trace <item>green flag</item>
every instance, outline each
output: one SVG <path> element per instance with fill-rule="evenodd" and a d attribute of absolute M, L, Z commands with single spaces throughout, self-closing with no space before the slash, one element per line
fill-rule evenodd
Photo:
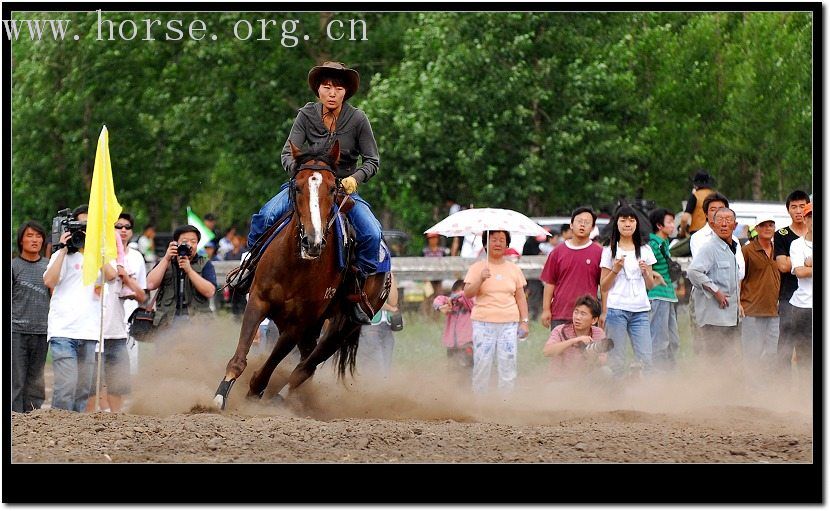
<path fill-rule="evenodd" d="M 215 238 L 215 234 L 204 224 L 200 217 L 193 212 L 189 206 L 187 208 L 187 223 L 194 226 L 200 231 L 201 236 L 196 250 L 202 250 L 206 244 L 214 238 Z"/>

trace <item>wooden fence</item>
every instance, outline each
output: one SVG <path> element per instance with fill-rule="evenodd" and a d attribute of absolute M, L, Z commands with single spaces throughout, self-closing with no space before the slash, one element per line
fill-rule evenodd
<path fill-rule="evenodd" d="M 413 280 L 413 281 L 450 280 L 463 278 L 468 268 L 474 261 L 468 258 L 456 257 L 393 257 L 392 262 L 392 269 L 398 281 Z M 517 263 L 527 280 L 538 279 L 547 257 L 543 255 L 537 256 L 524 256 Z M 240 263 L 237 261 L 215 261 L 214 265 L 217 273 L 217 284 L 224 285 L 227 273 Z M 674 258 L 685 271 L 690 258 Z"/>

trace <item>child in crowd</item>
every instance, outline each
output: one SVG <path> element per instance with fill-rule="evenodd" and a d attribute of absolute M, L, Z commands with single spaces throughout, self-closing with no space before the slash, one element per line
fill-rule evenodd
<path fill-rule="evenodd" d="M 543 355 L 551 358 L 550 371 L 552 379 L 556 381 L 571 380 L 585 376 L 596 369 L 606 369 L 607 351 L 610 347 L 602 329 L 596 326 L 602 311 L 601 303 L 591 295 L 583 295 L 576 300 L 571 321 L 560 325 L 554 328 L 543 348 Z"/>
<path fill-rule="evenodd" d="M 473 364 L 472 326 L 471 313 L 474 303 L 474 298 L 466 298 L 463 293 L 464 283 L 461 279 L 455 281 L 452 287 L 451 295 L 438 295 L 433 302 L 433 308 L 447 316 L 445 327 L 443 332 L 442 341 L 447 349 L 448 360 L 452 368 L 465 368 L 468 373 Z"/>

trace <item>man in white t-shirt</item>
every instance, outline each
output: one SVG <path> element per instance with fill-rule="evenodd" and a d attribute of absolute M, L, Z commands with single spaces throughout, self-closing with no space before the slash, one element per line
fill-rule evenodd
<path fill-rule="evenodd" d="M 118 220 L 126 220 L 116 224 L 116 230 L 126 247 L 125 259 L 126 263 L 125 269 L 128 275 L 137 282 L 138 286 L 143 290 L 147 288 L 146 277 L 147 272 L 145 260 L 140 250 L 127 245 L 127 241 L 133 236 L 135 223 L 131 215 L 127 213 L 122 213 Z M 143 299 L 128 286 L 122 286 L 121 299 L 124 311 L 124 324 L 127 332 L 129 332 L 129 325 L 127 321 L 136 308 L 149 297 L 149 293 L 145 293 Z M 130 374 L 136 375 L 138 370 L 138 345 L 135 339 L 128 335 L 126 343 L 130 366 Z M 123 226 L 119 230 L 119 225 Z"/>
<path fill-rule="evenodd" d="M 790 334 L 796 351 L 796 363 L 803 383 L 807 389 L 811 389 L 812 373 L 812 357 L 813 287 L 812 283 L 813 269 L 813 203 L 807 203 L 803 209 L 804 221 L 807 228 L 805 235 L 794 240 L 790 247 L 791 273 L 798 278 L 798 287 L 789 300 L 789 304 L 793 306 Z"/>
<path fill-rule="evenodd" d="M 106 397 L 101 399 L 101 409 L 116 412 L 121 411 L 124 396 L 131 392 L 130 371 L 130 357 L 127 344 L 129 340 L 137 347 L 134 339 L 128 338 L 126 304 L 132 303 L 131 311 L 146 299 L 146 267 L 141 253 L 136 250 L 126 247 L 123 260 L 116 260 L 111 263 L 117 270 L 118 278 L 106 284 L 104 310 L 104 353 L 102 363 L 103 369 L 101 377 L 102 386 L 106 384 Z M 115 227 L 117 233 L 125 247 L 132 235 L 133 221 L 131 214 L 121 212 Z M 89 401 L 87 411 L 95 411 L 94 399 Z M 97 386 L 97 373 L 98 363 L 96 362 L 96 378 L 93 384 Z M 96 351 L 100 352 L 100 344 Z"/>
<path fill-rule="evenodd" d="M 62 234 L 44 274 L 44 284 L 52 290 L 48 320 L 47 335 L 50 345 L 54 378 L 52 402 L 51 407 L 79 412 L 84 411 L 93 387 L 93 375 L 95 356 L 95 348 L 100 332 L 101 304 L 103 289 L 101 283 L 101 272 L 108 283 L 116 278 L 116 270 L 109 264 L 103 265 L 97 282 L 86 286 L 82 283 L 83 269 L 83 247 L 73 241 L 71 249 L 65 245 L 72 237 L 68 231 Z M 81 205 L 72 212 L 73 220 L 83 222 L 87 220 L 87 205 Z"/>

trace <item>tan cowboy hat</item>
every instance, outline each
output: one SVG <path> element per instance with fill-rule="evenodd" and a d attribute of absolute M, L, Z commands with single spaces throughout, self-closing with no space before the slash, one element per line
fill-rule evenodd
<path fill-rule="evenodd" d="M 335 76 L 340 77 L 345 83 L 346 91 L 344 100 L 348 100 L 359 89 L 360 79 L 359 73 L 356 70 L 346 67 L 344 63 L 328 61 L 320 65 L 313 67 L 308 74 L 308 84 L 315 97 L 317 97 L 319 86 L 322 80 L 322 75 Z"/>

